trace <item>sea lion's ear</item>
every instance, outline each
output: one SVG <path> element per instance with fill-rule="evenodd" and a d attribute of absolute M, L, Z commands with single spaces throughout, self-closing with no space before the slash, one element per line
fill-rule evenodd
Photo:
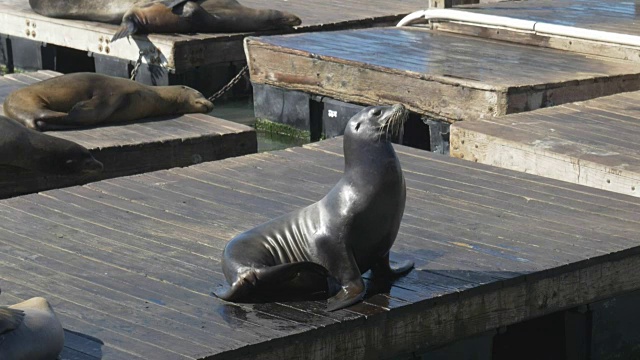
<path fill-rule="evenodd" d="M 0 334 L 3 334 L 7 332 L 15 329 L 22 323 L 24 316 L 24 312 L 21 310 L 0 306 Z"/>

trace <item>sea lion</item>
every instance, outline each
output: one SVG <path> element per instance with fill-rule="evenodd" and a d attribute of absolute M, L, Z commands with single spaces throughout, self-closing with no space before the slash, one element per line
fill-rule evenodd
<path fill-rule="evenodd" d="M 92 126 L 103 123 L 110 123 L 135 120 L 149 117 L 188 113 L 205 113 L 212 110 L 213 104 L 199 92 L 186 86 L 147 86 L 131 80 L 93 73 L 72 73 L 45 80 L 12 92 L 4 101 L 4 111 L 7 116 L 22 123 L 29 128 L 40 130 L 63 129 Z"/>
<path fill-rule="evenodd" d="M 8 307 L 0 305 L 0 358 L 15 360 L 45 360 L 56 359 L 63 349 L 64 343 L 64 330 L 50 304 L 43 297 L 35 297 L 25 301 Z"/>
<path fill-rule="evenodd" d="M 407 116 L 407 112 L 401 104 L 391 107 L 367 107 L 351 118 L 347 124 L 344 135 L 344 148 L 345 168 L 343 176 L 328 194 L 318 202 L 260 225 L 233 238 L 224 248 L 222 262 L 223 272 L 228 283 L 214 291 L 215 295 L 225 300 L 239 302 L 257 299 L 268 293 L 294 293 L 300 291 L 309 291 L 315 287 L 331 290 L 333 284 L 340 286 L 336 294 L 328 299 L 328 310 L 332 311 L 346 307 L 363 299 L 365 287 L 361 274 L 371 269 L 374 277 L 393 277 L 402 275 L 413 269 L 413 263 L 408 261 L 392 268 L 389 263 L 389 253 L 398 232 L 405 205 L 406 189 L 400 163 L 390 142 L 391 133 L 399 131 Z M 330 285 L 319 283 L 318 279 L 328 280 Z M 310 279 L 316 279 L 316 284 L 309 284 Z"/>
<path fill-rule="evenodd" d="M 0 140 L 0 165 L 12 166 L 48 174 L 68 175 L 75 174 L 88 175 L 100 172 L 103 168 L 102 163 L 96 160 L 85 147 L 70 141 L 41 133 L 25 127 L 13 120 L 0 115 L 0 132 L 2 136 Z"/>
<path fill-rule="evenodd" d="M 186 33 L 203 32 L 207 33 L 224 32 L 242 32 L 271 30 L 292 27 L 300 24 L 301 20 L 296 16 L 287 12 L 268 9 L 255 9 L 243 6 L 235 0 L 107 0 L 81 0 L 77 1 L 59 0 L 29 0 L 31 8 L 39 14 L 49 17 L 96 21 L 121 25 L 117 32 L 113 37 L 112 41 L 137 33 Z"/>

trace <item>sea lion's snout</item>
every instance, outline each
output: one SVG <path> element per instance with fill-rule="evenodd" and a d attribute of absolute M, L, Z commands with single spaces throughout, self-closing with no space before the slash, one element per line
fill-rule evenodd
<path fill-rule="evenodd" d="M 104 165 L 99 161 L 92 157 L 93 158 L 85 159 L 83 162 L 81 171 L 84 173 L 88 173 L 90 174 L 102 172 L 104 168 Z"/>
<path fill-rule="evenodd" d="M 272 19 L 273 23 L 279 27 L 291 27 L 301 25 L 302 21 L 299 17 L 293 14 L 288 12 L 274 11 L 274 15 Z"/>
<path fill-rule="evenodd" d="M 395 105 L 382 108 L 382 114 L 380 114 L 378 122 L 378 130 L 381 135 L 390 135 L 395 136 L 399 135 L 401 131 L 404 124 L 408 117 L 408 112 L 405 107 L 401 104 L 395 104 Z"/>
<path fill-rule="evenodd" d="M 293 14 L 289 13 L 285 13 L 285 18 L 284 16 L 285 22 L 285 24 L 291 26 L 297 26 L 301 24 L 302 23 L 301 19 L 297 16 Z"/>
<path fill-rule="evenodd" d="M 194 101 L 196 105 L 202 108 L 202 113 L 207 113 L 213 110 L 213 103 L 207 99 L 203 98 L 202 99 L 198 99 Z"/>

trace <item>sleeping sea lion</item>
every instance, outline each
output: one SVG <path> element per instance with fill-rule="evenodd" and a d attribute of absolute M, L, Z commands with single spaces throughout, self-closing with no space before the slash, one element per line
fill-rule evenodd
<path fill-rule="evenodd" d="M 96 160 L 85 147 L 70 141 L 41 133 L 23 126 L 17 122 L 0 115 L 0 132 L 2 136 L 0 140 L 0 165 L 12 166 L 48 174 L 69 175 L 73 174 L 88 175 L 102 171 L 103 167 L 102 163 Z"/>
<path fill-rule="evenodd" d="M 22 123 L 29 128 L 41 130 L 63 129 L 92 126 L 99 124 L 129 121 L 150 117 L 188 113 L 206 113 L 212 110 L 213 104 L 199 92 L 186 86 L 147 86 L 131 80 L 92 73 L 74 73 L 51 78 L 17 90 L 10 94 L 4 101 L 4 111 L 7 116 Z"/>
<path fill-rule="evenodd" d="M 371 269 L 375 277 L 393 277 L 405 274 L 413 268 L 413 262 L 405 262 L 396 267 L 390 267 L 389 253 L 398 232 L 405 205 L 406 189 L 400 163 L 390 142 L 391 133 L 399 131 L 407 116 L 407 112 L 401 104 L 391 107 L 367 107 L 349 120 L 344 135 L 344 148 L 345 168 L 343 176 L 328 194 L 318 202 L 265 223 L 235 237 L 225 247 L 222 260 L 223 272 L 228 284 L 215 291 L 215 295 L 225 300 L 240 302 L 256 300 L 268 293 L 288 294 L 303 291 L 331 289 L 336 282 L 340 290 L 328 300 L 328 311 L 340 309 L 364 299 L 365 287 L 361 274 Z"/>
<path fill-rule="evenodd" d="M 243 32 L 271 30 L 292 27 L 300 24 L 301 20 L 296 16 L 288 12 L 266 9 L 255 9 L 243 6 L 235 0 L 107 0 L 80 0 L 76 1 L 60 0 L 29 0 L 31 8 L 37 13 L 47 17 L 96 21 L 121 25 L 112 41 L 137 33 L 188 33 L 203 32 L 207 33 L 226 32 Z"/>

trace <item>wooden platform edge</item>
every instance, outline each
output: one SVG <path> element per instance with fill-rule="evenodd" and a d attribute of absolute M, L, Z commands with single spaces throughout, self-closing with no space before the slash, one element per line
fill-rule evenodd
<path fill-rule="evenodd" d="M 583 79 L 522 86 L 493 86 L 470 80 L 428 75 L 367 64 L 357 63 L 346 60 L 273 45 L 258 38 L 250 37 L 245 39 L 244 46 L 252 82 L 274 86 L 285 89 L 326 96 L 345 102 L 366 105 L 401 102 L 411 111 L 451 123 L 459 120 L 480 119 L 526 111 L 640 89 L 640 75 L 636 73 L 606 76 L 602 74 L 590 76 Z M 320 77 L 325 73 L 341 74 L 333 77 Z M 414 94 L 430 94 L 422 98 Z M 467 100 L 462 105 L 459 99 Z M 431 101 L 435 98 L 441 101 Z"/>
<path fill-rule="evenodd" d="M 485 291 L 486 285 L 463 292 L 412 304 L 388 312 L 324 327 L 307 334 L 295 335 L 201 359 L 216 360 L 245 358 L 260 359 L 299 359 L 296 354 L 305 354 L 305 359 L 348 358 L 386 358 L 421 351 L 459 339 L 522 321 L 601 300 L 600 294 L 605 290 L 609 294 L 617 295 L 640 289 L 640 248 L 624 251 L 591 259 L 508 281 L 497 290 Z"/>
<path fill-rule="evenodd" d="M 493 166 L 527 173 L 633 196 L 640 196 L 640 181 L 635 174 L 624 169 L 624 164 L 617 166 L 613 163 L 609 166 L 582 158 L 577 154 L 573 156 L 531 145 L 535 137 L 524 139 L 511 139 L 495 136 L 483 130 L 483 125 L 491 125 L 484 122 L 477 122 L 473 124 L 466 122 L 451 125 L 450 134 L 450 155 L 458 158 Z"/>
<path fill-rule="evenodd" d="M 344 102 L 368 105 L 383 102 L 401 102 L 411 111 L 446 121 L 456 121 L 462 117 L 460 112 L 450 110 L 447 104 L 460 98 L 469 98 L 478 99 L 472 104 L 483 104 L 478 106 L 468 106 L 465 111 L 480 119 L 507 113 L 507 88 L 493 86 L 470 80 L 460 79 L 450 79 L 439 76 L 428 76 L 423 74 L 358 63 L 356 67 L 352 62 L 341 59 L 271 45 L 256 37 L 247 37 L 244 42 L 244 47 L 252 83 L 266 84 L 290 90 L 296 90 L 330 97 Z M 402 87 L 408 93 L 417 94 L 421 93 L 430 94 L 428 98 L 405 99 L 398 92 L 397 75 L 403 76 Z M 320 73 L 333 73 L 347 76 L 338 78 L 319 78 Z M 342 87 L 346 82 L 351 88 L 346 93 Z M 433 98 L 444 99 L 438 102 L 429 101 Z M 284 62 L 279 55 L 287 54 Z M 269 68 L 264 68 L 262 64 L 269 64 Z M 320 66 L 318 60 L 324 61 Z"/>

